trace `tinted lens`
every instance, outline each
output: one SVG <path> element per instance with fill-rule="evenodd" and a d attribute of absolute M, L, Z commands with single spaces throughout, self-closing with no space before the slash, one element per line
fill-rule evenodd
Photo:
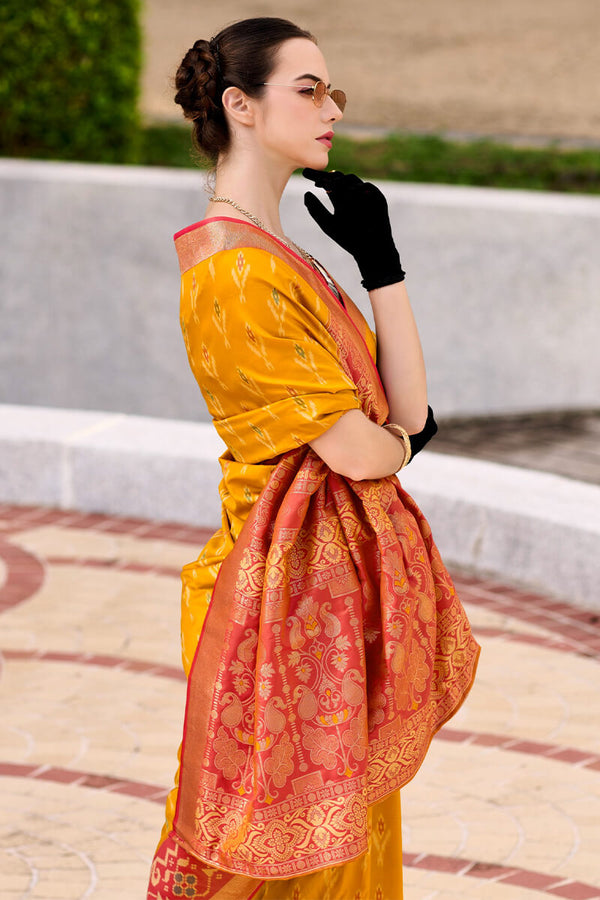
<path fill-rule="evenodd" d="M 327 88 L 324 82 L 319 81 L 315 83 L 313 90 L 313 97 L 315 105 L 320 108 L 323 104 L 328 93 Z M 346 94 L 341 90 L 333 89 L 329 94 L 334 102 L 343 113 L 346 103 Z"/>
<path fill-rule="evenodd" d="M 325 82 L 319 81 L 315 83 L 313 90 L 313 96 L 314 102 L 317 107 L 321 107 L 323 105 L 325 98 L 327 92 Z"/>
<path fill-rule="evenodd" d="M 332 90 L 330 95 L 333 101 L 342 113 L 344 111 L 346 104 L 346 96 L 344 91 L 335 89 L 336 90 Z"/>

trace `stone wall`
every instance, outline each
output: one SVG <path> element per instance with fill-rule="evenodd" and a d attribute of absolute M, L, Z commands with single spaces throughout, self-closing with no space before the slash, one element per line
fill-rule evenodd
<path fill-rule="evenodd" d="M 171 234 L 203 217 L 206 202 L 203 174 L 188 171 L 0 160 L 1 241 L 0 248 L 0 402 L 121 412 L 190 420 L 207 418 L 202 399 L 189 371 L 178 323 L 179 272 Z M 597 406 L 600 365 L 597 349 L 600 332 L 600 198 L 486 189 L 389 183 L 384 186 L 422 337 L 428 369 L 431 404 L 439 416 Z M 302 194 L 309 185 L 301 177 L 291 181 L 282 206 L 287 232 L 313 252 L 368 313 L 368 301 L 351 258 L 321 235 L 303 207 Z"/>

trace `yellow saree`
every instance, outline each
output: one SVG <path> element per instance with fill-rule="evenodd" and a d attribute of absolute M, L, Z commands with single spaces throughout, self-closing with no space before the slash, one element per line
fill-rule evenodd
<path fill-rule="evenodd" d="M 337 298 L 320 275 L 279 242 L 253 226 L 233 220 L 215 218 L 175 235 L 182 273 L 181 321 L 190 363 L 218 431 L 228 448 L 221 460 L 222 525 L 195 561 L 183 569 L 182 645 L 188 692 L 180 768 L 150 876 L 148 898 L 203 897 L 225 900 L 400 900 L 402 893 L 399 789 L 416 773 L 435 731 L 455 712 L 471 686 L 479 650 L 424 517 L 394 477 L 356 483 L 332 472 L 307 445 L 349 409 L 359 408 L 380 425 L 387 420 L 387 404 L 374 362 L 375 340 L 362 315 L 343 292 Z"/>

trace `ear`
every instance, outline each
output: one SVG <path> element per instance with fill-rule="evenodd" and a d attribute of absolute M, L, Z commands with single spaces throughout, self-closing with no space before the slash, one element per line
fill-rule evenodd
<path fill-rule="evenodd" d="M 250 125 L 254 123 L 254 110 L 252 102 L 242 90 L 236 87 L 231 86 L 226 89 L 222 96 L 222 104 L 225 111 L 232 119 L 241 124 Z"/>

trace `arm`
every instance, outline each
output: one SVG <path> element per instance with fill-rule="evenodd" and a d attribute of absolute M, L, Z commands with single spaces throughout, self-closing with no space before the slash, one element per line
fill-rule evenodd
<path fill-rule="evenodd" d="M 375 185 L 364 182 L 354 175 L 305 169 L 304 174 L 327 192 L 333 206 L 332 213 L 310 192 L 305 194 L 305 206 L 322 230 L 353 256 L 361 272 L 363 285 L 368 291 L 374 314 L 378 345 L 377 364 L 390 407 L 390 420 L 402 426 L 410 433 L 417 433 L 424 427 L 427 417 L 427 399 L 425 369 L 419 336 L 404 283 L 405 276 L 393 238 L 385 196 Z"/>
<path fill-rule="evenodd" d="M 395 473 L 402 466 L 405 455 L 405 448 L 399 439 L 367 418 L 361 410 L 355 409 L 345 413 L 321 435 L 309 442 L 312 448 L 334 472 L 354 480 L 373 479 L 381 478 Z"/>
<path fill-rule="evenodd" d="M 388 398 L 390 421 L 402 424 L 411 435 L 423 430 L 428 413 L 425 369 L 419 336 L 404 281 L 374 290 L 369 293 L 374 313 L 378 342 L 378 369 Z M 309 444 L 332 470 L 353 480 L 374 479 L 390 475 L 398 471 L 404 460 L 404 446 L 395 436 L 370 420 L 359 410 L 350 410 L 343 415 L 328 430 Z"/>
<path fill-rule="evenodd" d="M 311 193 L 305 194 L 305 205 L 319 226 L 341 246 L 353 255 L 358 265 L 373 308 L 378 343 L 377 364 L 388 400 L 390 420 L 404 427 L 415 440 L 410 439 L 413 452 L 418 452 L 438 429 L 427 404 L 426 375 L 420 339 L 404 282 L 404 274 L 393 238 L 385 197 L 374 185 L 362 182 L 357 176 L 309 170 L 302 173 L 328 192 L 333 208 L 333 214 Z M 356 479 L 381 477 L 397 471 L 403 460 L 403 447 L 396 448 L 395 454 L 388 438 L 399 440 L 367 419 L 346 414 L 311 446 L 336 471 Z"/>
<path fill-rule="evenodd" d="M 411 435 L 420 432 L 425 425 L 428 410 L 425 366 L 419 335 L 404 281 L 369 291 L 369 295 L 374 315 L 377 337 L 377 365 L 389 404 L 389 420 L 402 425 Z"/>

